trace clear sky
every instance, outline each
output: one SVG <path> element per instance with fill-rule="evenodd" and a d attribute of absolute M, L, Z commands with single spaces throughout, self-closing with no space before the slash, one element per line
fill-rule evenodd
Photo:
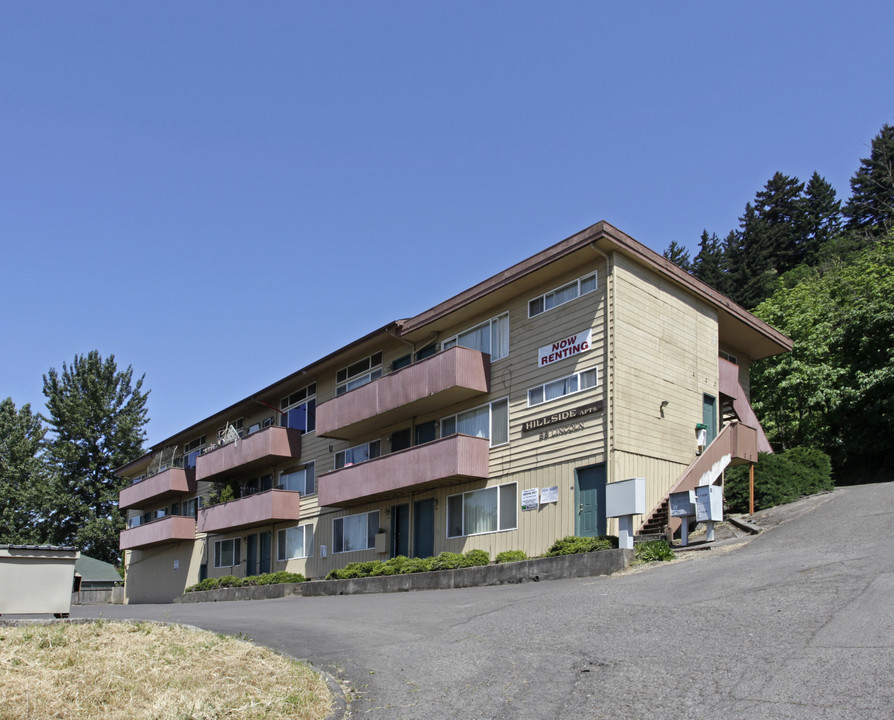
<path fill-rule="evenodd" d="M 894 122 L 894 2 L 635 2 L 484 0 L 372 2 L 49 2 L 8 0 L 0 5 L 0 230 L 3 301 L 0 305 L 0 395 L 43 412 L 42 375 L 94 348 L 145 375 L 153 444 L 394 319 L 411 316 L 602 219 L 661 253 L 672 240 L 695 249 L 703 228 L 725 237 L 754 195 L 777 170 L 805 180 L 817 170 L 847 199 L 850 179 L 883 124 Z"/>

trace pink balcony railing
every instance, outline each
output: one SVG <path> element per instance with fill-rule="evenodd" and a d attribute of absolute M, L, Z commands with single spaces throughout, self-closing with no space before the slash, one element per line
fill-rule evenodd
<path fill-rule="evenodd" d="M 201 455 L 196 459 L 196 480 L 208 480 L 224 474 L 236 471 L 243 473 L 280 461 L 299 458 L 301 453 L 301 431 L 295 429 L 271 426 Z"/>
<path fill-rule="evenodd" d="M 235 500 L 201 509 L 198 513 L 197 532 L 216 533 L 272 523 L 300 520 L 300 496 L 298 492 L 274 489 L 257 493 Z"/>
<path fill-rule="evenodd" d="M 168 516 L 121 532 L 119 538 L 119 549 L 124 550 L 130 550 L 185 541 L 194 541 L 196 531 L 196 521 L 193 517 L 177 516 Z"/>
<path fill-rule="evenodd" d="M 486 479 L 489 475 L 489 439 L 463 435 L 455 435 L 321 475 L 318 479 L 318 501 L 321 506 L 344 506 L 396 496 L 465 479 Z"/>
<path fill-rule="evenodd" d="M 185 469 L 173 467 L 122 489 L 119 494 L 119 508 L 123 509 L 143 507 L 148 505 L 155 504 L 162 500 L 184 494 L 195 494 L 197 485 L 195 469 Z"/>
<path fill-rule="evenodd" d="M 348 439 L 362 435 L 375 428 L 388 425 L 490 392 L 490 356 L 477 351 L 462 347 L 454 347 L 417 363 L 401 369 L 319 405 L 316 414 L 316 431 L 318 435 Z"/>

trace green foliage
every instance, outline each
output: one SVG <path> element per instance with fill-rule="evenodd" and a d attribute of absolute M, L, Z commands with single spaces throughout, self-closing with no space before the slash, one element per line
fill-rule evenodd
<path fill-rule="evenodd" d="M 752 402 L 774 447 L 811 446 L 830 453 L 836 472 L 855 475 L 868 469 L 892 471 L 894 399 L 894 234 L 855 254 L 848 263 L 835 262 L 815 270 L 792 287 L 781 289 L 755 309 L 757 315 L 793 339 L 794 351 L 757 362 L 752 369 Z"/>
<path fill-rule="evenodd" d="M 488 551 L 478 549 L 468 551 L 464 555 L 460 567 L 486 566 L 490 564 L 490 557 Z"/>
<path fill-rule="evenodd" d="M 464 554 L 444 552 L 435 557 L 423 558 L 410 558 L 403 556 L 397 556 L 387 561 L 365 561 L 349 563 L 344 568 L 331 570 L 326 576 L 326 580 L 384 576 L 455 569 L 490 564 L 490 555 L 484 550 L 472 550 Z"/>
<path fill-rule="evenodd" d="M 894 126 L 885 124 L 876 137 L 872 140 L 870 157 L 862 159 L 860 167 L 850 181 L 852 194 L 845 207 L 845 214 L 848 218 L 848 228 L 854 231 L 864 233 L 871 237 L 880 237 L 894 230 Z"/>
<path fill-rule="evenodd" d="M 675 559 L 675 556 L 669 543 L 664 540 L 653 540 L 637 544 L 635 547 L 635 558 L 642 562 L 667 561 Z"/>
<path fill-rule="evenodd" d="M 207 505 L 215 505 L 231 501 L 238 497 L 238 481 L 231 480 L 224 483 L 215 484 L 213 488 L 207 496 Z"/>
<path fill-rule="evenodd" d="M 40 454 L 41 445 L 46 432 L 39 415 L 32 414 L 29 404 L 25 404 L 17 411 L 11 397 L 0 402 L 0 544 L 40 544 L 48 542 L 47 531 L 42 521 L 49 498 L 49 476 Z"/>
<path fill-rule="evenodd" d="M 755 468 L 755 511 L 794 501 L 803 496 L 832 489 L 831 465 L 828 455 L 814 448 L 799 447 L 778 453 L 761 453 Z M 749 511 L 749 474 L 747 465 L 733 467 L 727 470 L 724 492 L 725 502 L 729 511 L 744 513 Z"/>
<path fill-rule="evenodd" d="M 49 540 L 56 544 L 74 545 L 90 556 L 115 564 L 119 564 L 118 535 L 124 526 L 124 517 L 117 504 L 119 492 L 124 482 L 113 471 L 141 455 L 145 434 L 147 392 L 142 391 L 143 377 L 134 381 L 132 367 L 119 371 L 113 354 L 104 360 L 95 349 L 85 356 L 76 355 L 71 366 L 64 364 L 61 374 L 53 368 L 42 378 L 51 435 L 47 448 L 47 459 L 54 472 L 53 504 L 48 515 L 51 524 Z"/>
<path fill-rule="evenodd" d="M 186 588 L 184 592 L 192 592 L 228 588 L 272 585 L 276 584 L 306 582 L 306 578 L 302 574 L 281 571 L 274 573 L 269 573 L 241 578 L 230 575 L 219 578 L 207 578 L 199 583 Z"/>
<path fill-rule="evenodd" d="M 528 559 L 527 554 L 521 550 L 511 550 L 509 551 L 505 551 L 498 554 L 495 561 L 498 564 L 522 561 Z"/>
<path fill-rule="evenodd" d="M 605 550 L 618 547 L 618 539 L 614 536 L 581 537 L 577 536 L 567 536 L 554 542 L 545 555 L 549 557 Z"/>
<path fill-rule="evenodd" d="M 664 251 L 663 256 L 670 261 L 682 269 L 688 272 L 692 270 L 692 264 L 689 252 L 675 240 L 672 240 L 668 248 Z"/>

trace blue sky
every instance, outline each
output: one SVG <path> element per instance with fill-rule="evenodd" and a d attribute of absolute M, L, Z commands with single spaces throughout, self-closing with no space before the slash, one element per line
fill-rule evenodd
<path fill-rule="evenodd" d="M 660 252 L 673 240 L 694 249 L 703 229 L 725 236 L 756 192 L 777 170 L 806 180 L 816 170 L 846 199 L 851 177 L 882 124 L 894 122 L 893 2 L 636 3 L 491 1 L 421 2 L 44 2 L 11 0 L 0 5 L 0 233 L 4 301 L 0 307 L 0 396 L 43 410 L 42 374 L 94 348 L 147 376 L 150 443 L 158 441 L 394 319 L 411 316 L 601 219 Z"/>

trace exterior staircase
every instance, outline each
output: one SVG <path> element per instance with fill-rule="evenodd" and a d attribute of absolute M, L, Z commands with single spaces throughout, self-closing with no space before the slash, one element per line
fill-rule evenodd
<path fill-rule="evenodd" d="M 679 518 L 668 517 L 668 494 L 690 490 L 698 486 L 714 484 L 728 466 L 740 464 L 756 463 L 758 458 L 758 430 L 735 420 L 725 426 L 714 440 L 689 466 L 657 507 L 647 514 L 637 534 L 646 535 L 665 533 L 670 537 L 679 529 L 681 522 Z"/>

